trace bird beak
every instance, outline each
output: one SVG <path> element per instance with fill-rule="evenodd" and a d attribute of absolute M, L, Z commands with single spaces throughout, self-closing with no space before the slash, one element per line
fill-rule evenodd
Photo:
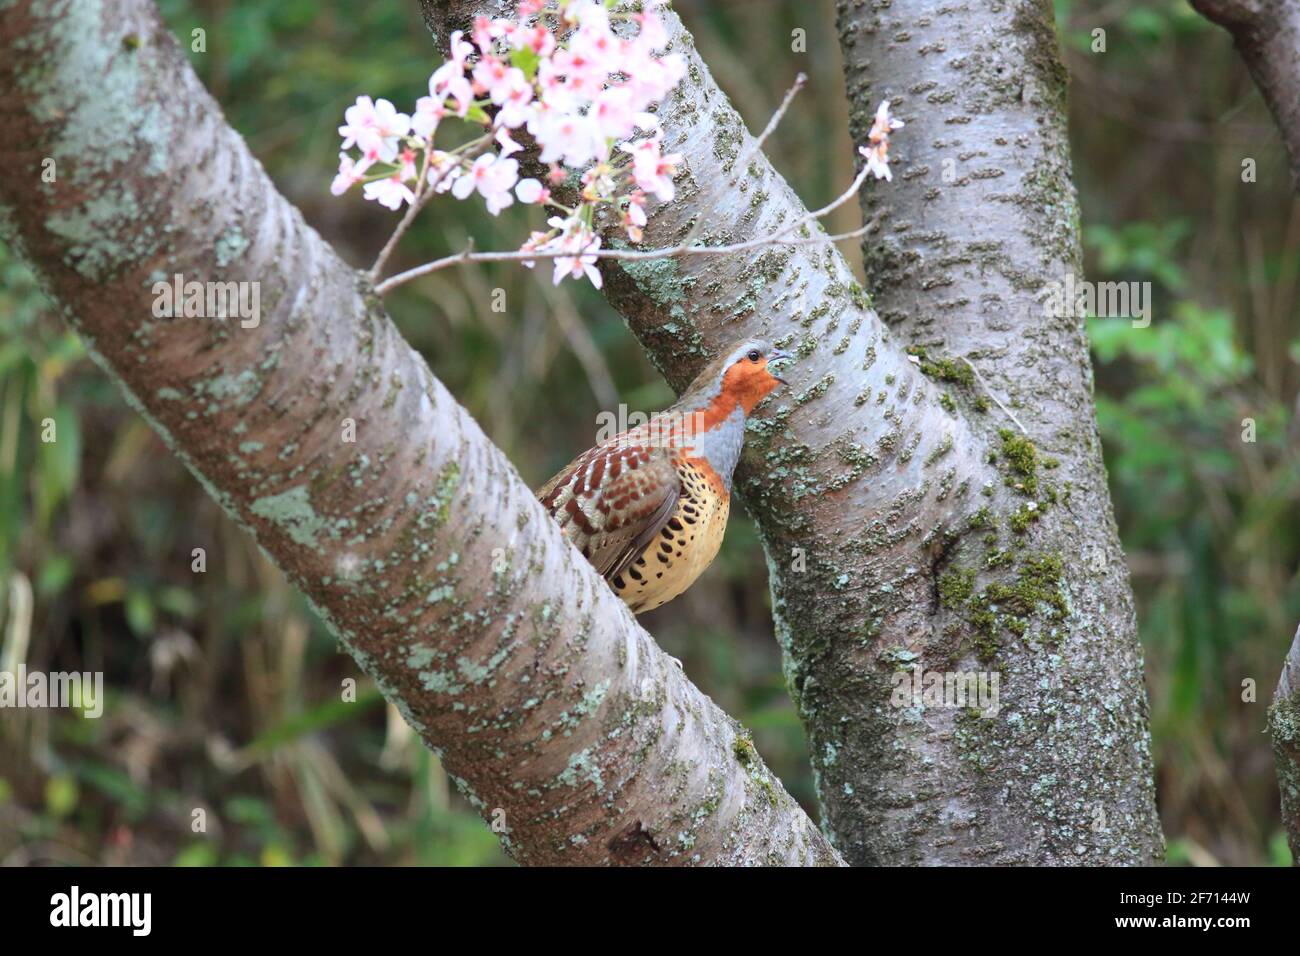
<path fill-rule="evenodd" d="M 767 356 L 769 368 L 769 372 L 775 379 L 783 384 L 789 384 L 785 379 L 771 372 L 770 367 L 773 362 L 780 360 L 791 360 L 795 357 L 790 353 L 780 349 L 773 349 Z"/>

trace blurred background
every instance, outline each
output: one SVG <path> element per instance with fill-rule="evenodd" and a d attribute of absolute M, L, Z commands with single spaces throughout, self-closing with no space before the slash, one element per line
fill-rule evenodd
<path fill-rule="evenodd" d="M 257 864 L 508 864 L 493 836 L 294 592 L 136 417 L 49 308 L 24 267 L 0 243 L 0 669 L 25 661 L 31 670 L 104 670 L 107 708 L 98 721 L 49 710 L 0 711 L 0 863 Z M 1300 377 L 1300 214 L 1271 118 L 1226 35 L 1175 0 L 1056 3 L 1072 83 L 1071 126 L 1089 279 L 1151 281 L 1155 320 L 1144 331 L 1121 319 L 1091 322 L 1100 424 L 1121 535 L 1131 564 L 1146 660 L 1161 815 L 1173 864 L 1288 864 L 1264 713 L 1300 611 L 1296 398 Z M 196 69 L 283 191 L 351 264 L 369 266 L 397 217 L 356 194 L 330 196 L 342 112 L 360 93 L 387 97 L 409 112 L 439 60 L 413 0 L 344 4 L 163 1 L 163 14 L 179 38 L 203 27 L 208 51 L 190 55 Z M 392 295 L 388 306 L 407 337 L 534 486 L 591 443 L 601 409 L 658 410 L 674 398 L 611 308 L 583 282 L 552 289 L 542 274 L 504 265 L 439 272 Z M 854 175 L 831 0 L 675 0 L 707 63 L 753 129 L 761 128 L 800 69 L 811 81 L 768 145 L 770 157 L 811 206 L 829 202 Z M 749 517 L 736 511 L 719 562 L 681 599 L 642 620 L 704 691 L 754 731 L 758 750 L 809 812 L 817 813 L 803 735 L 785 690 L 769 616 L 765 564 Z M 515 248 L 538 221 L 516 206 L 497 219 L 448 198 L 431 206 L 403 243 L 390 272 L 462 248 L 471 235 L 480 249 Z M 854 229 L 859 214 L 851 203 L 831 229 Z M 793 29 L 807 30 L 807 54 L 790 53 Z M 42 419 L 56 420 L 58 443 L 40 442 Z M 358 679 L 357 702 L 340 700 L 341 681 Z M 190 571 L 194 547 L 208 553 L 206 574 Z M 1091 52 L 1094 28 L 1106 30 L 1106 53 Z M 1256 161 L 1256 182 L 1241 182 L 1242 159 Z M 506 290 L 506 313 L 488 307 L 496 288 Z M 205 810 L 207 833 L 193 833 L 194 809 Z M 1242 441 L 1243 418 L 1255 419 L 1256 441 Z M 1244 680 L 1257 683 L 1257 702 L 1242 701 Z"/>

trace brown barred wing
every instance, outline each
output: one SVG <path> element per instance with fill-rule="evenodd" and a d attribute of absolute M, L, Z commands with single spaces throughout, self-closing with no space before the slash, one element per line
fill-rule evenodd
<path fill-rule="evenodd" d="M 554 477 L 537 494 L 543 505 L 563 529 L 567 537 L 603 576 L 610 580 L 625 570 L 647 547 L 671 517 L 681 492 L 681 482 L 669 451 L 662 448 L 612 443 L 591 449 Z"/>

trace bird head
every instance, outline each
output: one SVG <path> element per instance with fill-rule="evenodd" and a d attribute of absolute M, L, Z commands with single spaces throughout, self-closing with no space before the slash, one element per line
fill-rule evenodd
<path fill-rule="evenodd" d="M 713 403 L 719 399 L 729 405 L 739 405 L 747 416 L 763 398 L 786 381 L 770 370 L 771 363 L 792 359 L 792 354 L 775 348 L 767 340 L 756 338 L 743 341 L 720 353 L 718 357 L 701 371 L 683 396 L 683 402 Z"/>

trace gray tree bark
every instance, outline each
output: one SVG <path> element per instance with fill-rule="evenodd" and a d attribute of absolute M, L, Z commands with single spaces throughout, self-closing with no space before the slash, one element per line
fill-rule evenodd
<path fill-rule="evenodd" d="M 1282 821 L 1287 834 L 1293 865 L 1300 867 L 1300 628 L 1298 628 L 1283 667 L 1268 714 L 1268 724 L 1273 746 L 1280 796 Z"/>
<path fill-rule="evenodd" d="M 841 23 L 858 135 L 886 89 L 865 84 L 861 55 L 887 55 L 872 33 L 899 34 L 900 56 L 874 74 L 892 77 L 908 128 L 895 135 L 900 171 L 893 185 L 869 188 L 868 208 L 882 226 L 867 246 L 880 314 L 833 246 L 763 248 L 733 256 L 603 265 L 606 292 L 670 383 L 680 391 L 713 350 L 744 335 L 763 334 L 799 355 L 790 393 L 757 417 L 737 477 L 740 496 L 760 526 L 789 689 L 808 732 L 826 833 L 850 863 L 985 863 L 1104 864 L 1152 862 L 1164 853 L 1155 807 L 1145 697 L 1131 593 L 1109 502 L 1093 416 L 1089 355 L 1079 320 L 1045 320 L 1033 292 L 1078 263 L 1077 212 L 1064 133 L 1064 78 L 1047 4 L 1037 3 L 901 13 L 856 3 L 843 6 Z M 703 217 L 703 242 L 720 244 L 764 235 L 808 211 L 762 154 L 735 169 L 753 141 L 674 14 L 667 14 L 671 48 L 688 60 L 687 78 L 660 110 L 666 149 L 684 154 L 675 201 L 651 207 L 646 246 L 674 245 Z M 1000 680 L 1000 713 L 994 720 L 894 694 L 897 683 L 919 669 L 940 675 L 994 671 Z M 503 13 L 507 0 L 421 0 L 427 23 L 440 42 L 479 13 Z M 940 160 L 950 155 L 965 166 L 957 183 L 942 183 Z"/>
<path fill-rule="evenodd" d="M 454 781 L 490 822 L 507 826 L 506 849 L 525 863 L 836 864 L 839 857 L 760 760 L 746 734 L 681 674 L 548 518 L 515 471 L 400 336 L 361 276 L 342 262 L 279 193 L 194 75 L 152 5 L 142 0 L 5 3 L 0 18 L 0 235 L 22 253 L 97 362 L 207 489 L 309 598 L 340 641 L 444 762 Z M 154 282 L 193 281 L 257 283 L 261 323 L 155 316 Z"/>
<path fill-rule="evenodd" d="M 1300 192 L 1300 3 L 1295 0 L 1192 0 L 1193 7 L 1204 16 L 1227 30 L 1273 115 L 1281 133 L 1288 156 L 1293 188 Z"/>
<path fill-rule="evenodd" d="M 1069 275 L 1083 280 L 1076 194 L 1073 186 L 1066 123 L 1066 77 L 1048 0 L 953 5 L 923 0 L 896 9 L 840 0 L 838 22 L 854 137 L 864 140 L 875 102 L 888 97 L 908 127 L 896 138 L 897 188 L 864 194 L 863 210 L 879 227 L 863 244 L 868 280 L 896 340 L 969 360 L 995 395 L 1013 409 L 1036 446 L 1037 492 L 1013 486 L 1004 510 L 1028 496 L 1038 501 L 1040 517 L 1013 543 L 1010 562 L 1002 565 L 1005 543 L 969 534 L 947 554 L 947 573 L 976 572 L 975 592 L 989 595 L 1002 611 L 1035 576 L 1034 553 L 1062 568 L 1051 608 L 1001 645 L 993 657 L 1002 674 L 1009 705 L 973 748 L 959 725 L 917 728 L 918 754 L 878 791 L 891 831 L 945 844 L 936 856 L 1085 863 L 1143 863 L 1163 854 L 1154 801 L 1142 664 L 1131 590 L 1111 508 L 1092 401 L 1092 374 L 1082 317 L 1049 317 L 1043 293 Z M 969 805 L 961 810 L 918 798 L 949 778 L 971 786 Z M 926 642 L 939 652 L 947 627 L 981 625 L 968 603 L 938 621 Z M 1005 424 L 981 416 L 974 427 L 994 445 Z"/>

